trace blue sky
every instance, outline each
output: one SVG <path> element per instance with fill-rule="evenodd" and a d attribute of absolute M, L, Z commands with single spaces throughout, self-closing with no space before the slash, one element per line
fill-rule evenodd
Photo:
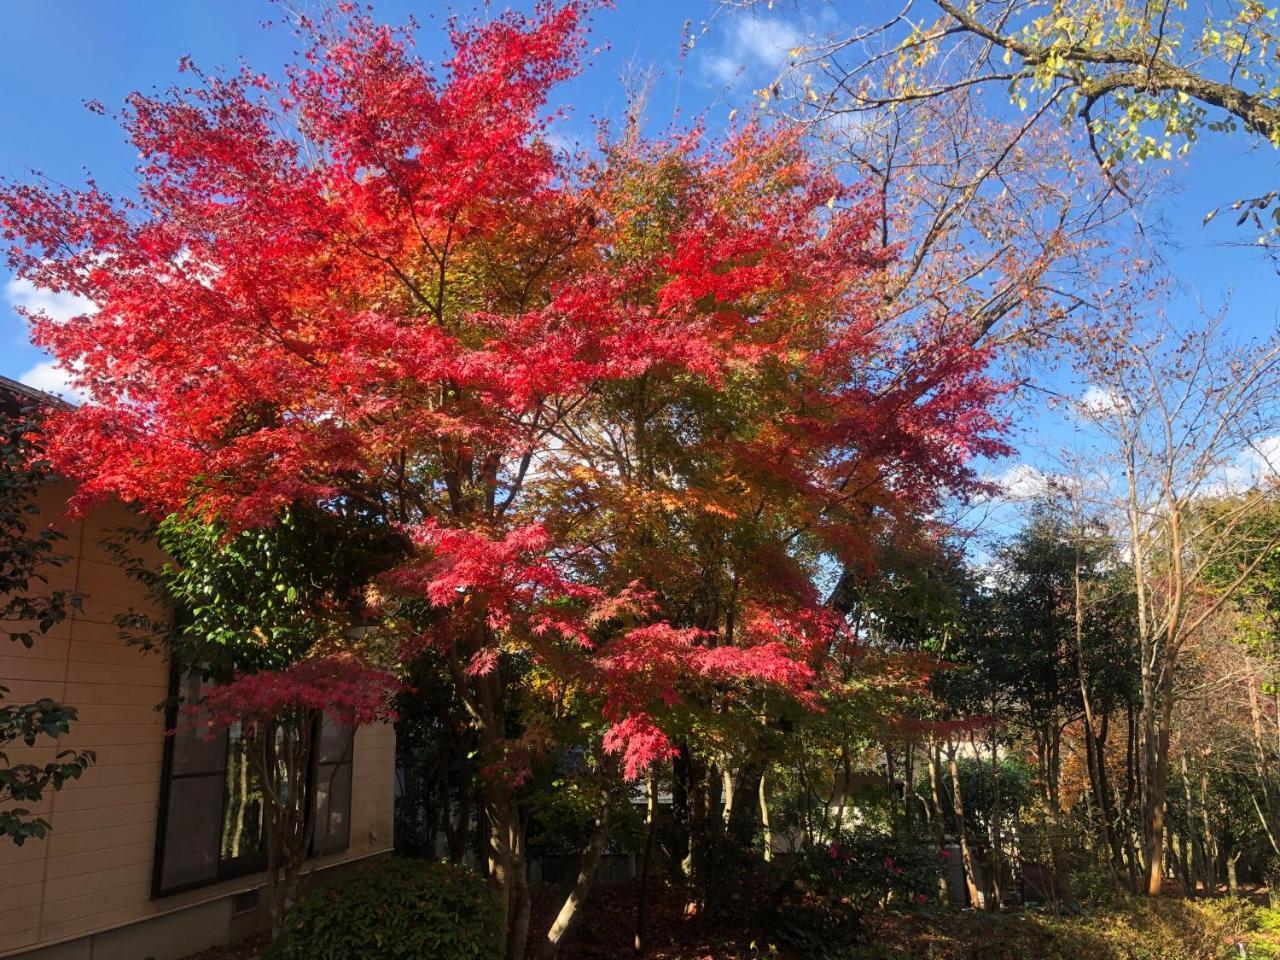
<path fill-rule="evenodd" d="M 126 193 L 132 181 L 132 152 L 111 120 L 85 111 L 82 101 L 95 98 L 112 109 L 132 90 L 165 87 L 176 79 L 178 58 L 189 53 L 203 66 L 232 65 L 241 55 L 257 68 L 277 72 L 298 44 L 287 28 L 262 29 L 261 23 L 280 14 L 267 0 L 129 0 L 107 3 L 96 0 L 7 0 L 0 16 L 7 42 L 0 63 L 0 175 L 24 179 L 33 167 L 63 182 L 78 183 L 89 169 L 106 188 Z M 878 0 L 863 5 L 781 4 L 749 14 L 706 0 L 617 0 L 617 8 L 597 15 L 593 42 L 605 45 L 582 76 L 560 90 L 559 100 L 572 108 L 559 133 L 589 137 L 593 117 L 618 115 L 625 100 L 621 76 L 630 66 L 657 71 L 648 115 L 656 125 L 703 115 L 712 127 L 726 121 L 731 108 L 752 109 L 752 88 L 773 77 L 789 49 L 815 27 L 839 26 L 838 8 L 850 27 L 849 10 L 875 13 Z M 1280 286 L 1275 269 L 1257 253 L 1228 243 L 1242 238 L 1226 215 L 1205 228 L 1200 224 L 1207 209 L 1272 189 L 1277 159 L 1271 148 L 1252 148 L 1243 137 L 1209 137 L 1171 174 L 1160 202 L 1144 214 L 1153 224 L 1163 219 L 1169 240 L 1163 251 L 1181 287 L 1169 309 L 1193 313 L 1199 300 L 1214 311 L 1231 295 L 1229 325 L 1242 335 L 1266 336 L 1276 329 Z M 24 321 L 12 310 L 14 303 L 60 305 L 12 278 L 0 264 L 0 373 L 45 388 L 57 388 L 60 378 L 27 341 Z M 378 16 L 397 23 L 412 12 L 423 25 L 419 46 L 429 56 L 441 38 L 438 25 L 451 9 L 466 15 L 473 7 L 412 0 L 376 0 Z M 1055 429 L 1050 420 L 1030 421 L 1031 447 Z M 687 23 L 696 43 L 682 50 Z"/>

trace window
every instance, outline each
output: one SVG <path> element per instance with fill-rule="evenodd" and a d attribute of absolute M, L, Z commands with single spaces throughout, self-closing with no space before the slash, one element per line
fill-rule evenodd
<path fill-rule="evenodd" d="M 312 856 L 345 850 L 349 844 L 352 773 L 353 731 L 323 718 L 319 742 L 316 752 L 316 774 L 313 779 L 315 827 L 312 840 Z"/>
<path fill-rule="evenodd" d="M 267 862 L 263 842 L 263 798 L 261 784 L 249 761 L 239 723 L 214 739 L 204 739 L 199 733 L 177 723 L 177 706 L 170 706 L 165 727 L 175 731 L 166 741 L 152 895 L 158 897 L 263 870 Z M 315 856 L 342 851 L 349 845 L 353 740 L 352 731 L 324 719 L 317 724 L 317 741 L 308 802 L 316 823 L 310 853 Z M 179 678 L 171 680 L 172 701 L 196 702 L 203 692 L 199 676 Z"/>
<path fill-rule="evenodd" d="M 263 796 L 260 780 L 251 765 L 241 726 L 237 723 L 228 730 L 225 739 L 225 773 L 222 783 L 221 808 L 221 825 L 218 856 L 220 873 L 239 873 L 252 872 L 265 867 L 265 858 L 262 842 L 264 826 Z"/>

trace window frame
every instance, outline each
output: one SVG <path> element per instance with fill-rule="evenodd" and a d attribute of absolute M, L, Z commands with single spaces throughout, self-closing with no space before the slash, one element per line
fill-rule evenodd
<path fill-rule="evenodd" d="M 221 734 L 224 760 L 221 773 L 174 773 L 182 673 L 172 664 L 169 671 L 168 697 L 164 706 L 164 738 L 151 879 L 151 900 L 159 899 L 261 873 L 267 868 L 266 849 L 227 861 L 221 857 L 222 825 L 226 818 L 229 732 Z M 165 857 L 174 782 L 189 779 L 219 776 L 220 798 L 217 834 L 215 844 L 217 854 L 216 869 L 213 877 L 168 886 L 164 884 Z M 341 760 L 322 762 L 320 739 L 326 721 L 322 713 L 316 720 L 306 796 L 307 817 L 314 823 L 312 839 L 306 859 L 313 860 L 350 849 L 352 797 L 356 729 L 350 731 L 348 745 Z M 322 840 L 316 823 L 318 778 L 322 769 L 333 770 L 336 784 L 343 767 L 347 767 L 346 822 L 341 844 L 330 841 L 331 830 L 327 829 Z"/>

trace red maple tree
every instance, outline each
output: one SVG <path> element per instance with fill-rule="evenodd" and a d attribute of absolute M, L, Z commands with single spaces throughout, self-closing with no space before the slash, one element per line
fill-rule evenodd
<path fill-rule="evenodd" d="M 877 545 L 972 483 L 971 458 L 1001 450 L 986 359 L 940 322 L 910 342 L 886 338 L 877 315 L 889 252 L 875 246 L 873 202 L 809 160 L 796 130 L 749 126 L 716 140 L 696 132 L 649 144 L 629 135 L 589 159 L 555 151 L 547 141 L 549 90 L 577 70 L 586 5 L 570 1 L 451 30 L 454 54 L 438 71 L 415 55 L 410 34 L 381 25 L 348 3 L 302 28 L 311 44 L 282 84 L 252 71 L 206 75 L 186 64 L 193 83 L 159 96 L 133 95 L 120 119 L 140 155 L 136 196 L 33 182 L 0 186 L 0 223 L 15 271 L 39 286 L 85 296 L 95 309 L 63 323 L 32 315 L 33 338 L 71 370 L 91 400 L 51 423 L 50 458 L 79 482 L 78 503 L 113 495 L 160 514 L 183 510 L 238 526 L 266 524 L 296 501 L 361 510 L 405 531 L 412 550 L 377 588 L 381 603 L 425 599 L 435 614 L 406 644 L 406 656 L 428 644 L 443 657 L 471 717 L 485 764 L 491 874 L 509 927 L 508 957 L 522 956 L 528 923 L 518 757 L 532 746 L 510 733 L 506 719 L 529 672 L 600 702 L 604 750 L 621 754 L 627 777 L 674 751 L 669 714 L 767 690 L 808 698 L 834 644 L 851 642 L 814 584 L 827 563 L 871 563 Z"/>

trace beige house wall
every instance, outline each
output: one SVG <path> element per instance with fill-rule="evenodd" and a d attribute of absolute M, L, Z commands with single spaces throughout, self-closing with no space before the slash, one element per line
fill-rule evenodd
<path fill-rule="evenodd" d="M 146 654 L 120 640 L 113 616 L 148 606 L 145 591 L 116 566 L 100 541 L 111 531 L 137 521 L 120 505 L 108 505 L 62 527 L 68 537 L 57 545 L 67 562 L 49 572 L 50 586 L 77 590 L 84 605 L 28 649 L 6 640 L 0 648 L 0 684 L 10 688 L 10 701 L 27 703 L 46 696 L 77 707 L 80 721 L 54 747 L 11 747 L 10 760 L 44 762 L 60 749 L 87 748 L 96 751 L 98 761 L 82 776 L 31 809 L 52 823 L 50 836 L 18 846 L 0 842 L 0 957 L 29 957 L 33 960 L 135 960 L 176 958 L 228 939 L 234 926 L 236 895 L 260 886 L 261 877 L 249 877 L 158 899 L 150 897 L 164 744 L 163 713 L 155 709 L 168 693 L 168 666 L 158 654 Z M 359 729 L 354 743 L 350 849 L 319 861 L 323 867 L 388 851 L 392 843 L 395 750 L 393 728 L 382 725 Z M 41 492 L 42 514 L 51 518 L 60 515 L 71 488 L 57 482 Z"/>

